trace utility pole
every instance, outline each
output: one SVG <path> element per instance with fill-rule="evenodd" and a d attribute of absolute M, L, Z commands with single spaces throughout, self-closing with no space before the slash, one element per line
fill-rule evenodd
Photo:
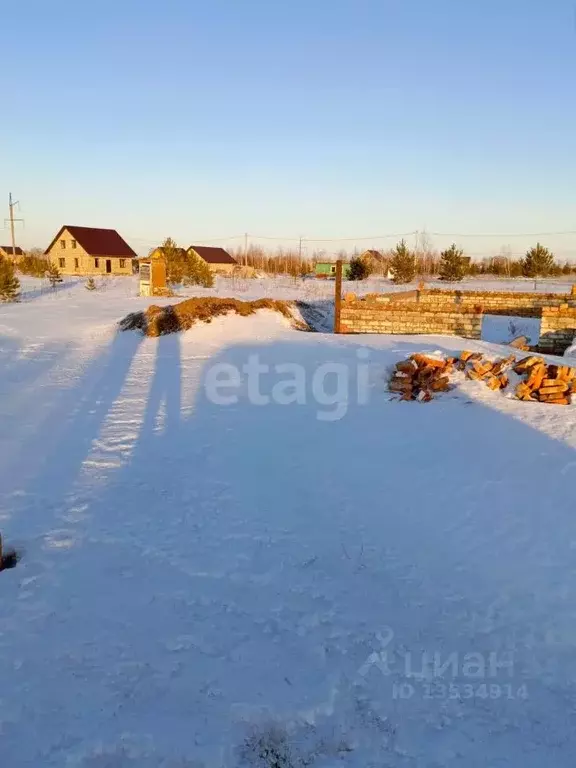
<path fill-rule="evenodd" d="M 244 266 L 247 266 L 248 244 L 248 233 L 245 233 L 244 238 Z"/>
<path fill-rule="evenodd" d="M 14 208 L 19 205 L 19 201 L 12 201 L 12 193 L 9 193 L 9 219 L 11 234 L 12 256 L 15 261 L 16 257 L 16 253 L 15 230 L 15 222 L 22 222 L 25 220 L 20 218 L 16 219 L 14 217 Z M 5 218 L 5 223 L 7 221 Z"/>

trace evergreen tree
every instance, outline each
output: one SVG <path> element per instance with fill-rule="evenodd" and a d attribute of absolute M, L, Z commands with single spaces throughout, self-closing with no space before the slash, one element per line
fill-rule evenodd
<path fill-rule="evenodd" d="M 50 265 L 46 273 L 46 276 L 50 283 L 53 289 L 55 289 L 58 283 L 63 282 L 60 272 L 58 268 L 54 263 L 50 263 Z"/>
<path fill-rule="evenodd" d="M 447 281 L 461 281 L 465 273 L 465 268 L 463 258 L 463 251 L 454 244 L 449 248 L 441 253 L 440 276 L 440 280 Z"/>
<path fill-rule="evenodd" d="M 366 279 L 370 275 L 371 271 L 369 264 L 363 259 L 361 257 L 355 256 L 350 261 L 347 279 L 351 281 L 357 281 Z"/>
<path fill-rule="evenodd" d="M 403 239 L 395 248 L 392 253 L 392 257 L 390 263 L 390 268 L 393 274 L 393 282 L 397 284 L 404 284 L 412 282 L 415 279 L 416 269 L 415 255 L 408 247 Z"/>
<path fill-rule="evenodd" d="M 178 246 L 172 238 L 169 237 L 157 248 L 152 249 L 152 253 L 158 250 L 162 253 L 166 263 L 166 267 L 167 281 L 172 284 L 177 285 L 182 283 L 186 270 L 186 253 L 184 249 Z"/>
<path fill-rule="evenodd" d="M 550 251 L 539 243 L 528 251 L 522 263 L 524 275 L 528 277 L 543 277 L 552 273 L 554 269 L 554 256 Z"/>
<path fill-rule="evenodd" d="M 93 277 L 89 277 L 85 285 L 85 288 L 89 291 L 94 291 L 98 288 L 97 287 L 96 283 Z"/>
<path fill-rule="evenodd" d="M 17 301 L 20 294 L 20 283 L 15 274 L 14 265 L 10 259 L 5 259 L 0 256 L 0 300 L 5 301 Z"/>
<path fill-rule="evenodd" d="M 187 256 L 183 271 L 183 281 L 184 285 L 198 285 L 209 288 L 213 287 L 214 283 L 214 279 L 213 274 L 208 265 L 202 258 L 194 254 L 187 254 Z"/>

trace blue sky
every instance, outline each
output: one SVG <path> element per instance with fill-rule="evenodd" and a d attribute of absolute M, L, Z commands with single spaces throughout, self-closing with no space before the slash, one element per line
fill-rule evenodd
<path fill-rule="evenodd" d="M 168 234 L 184 244 L 250 232 L 256 236 L 330 238 L 335 241 L 313 244 L 330 252 L 361 237 L 426 229 L 431 232 L 492 234 L 576 230 L 576 27 L 573 0 L 167 0 L 163 3 L 131 0 L 85 2 L 22 0 L 3 6 L 3 119 L 0 124 L 0 201 L 11 191 L 19 198 L 26 226 L 18 235 L 24 245 L 46 245 L 62 223 L 116 227 L 141 252 Z M 515 253 L 530 244 L 530 238 L 456 238 L 471 253 L 489 253 L 509 243 Z M 576 258 L 576 235 L 541 238 L 559 252 Z M 393 244 L 394 239 L 355 242 L 375 247 Z"/>

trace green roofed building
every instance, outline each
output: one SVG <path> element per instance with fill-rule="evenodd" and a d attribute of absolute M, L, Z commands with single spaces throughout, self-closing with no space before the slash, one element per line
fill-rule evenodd
<path fill-rule="evenodd" d="M 327 262 L 318 262 L 315 266 L 315 276 L 318 278 L 323 278 L 325 279 L 335 277 L 336 273 L 336 264 Z M 350 268 L 349 264 L 343 264 L 343 279 L 347 280 Z"/>

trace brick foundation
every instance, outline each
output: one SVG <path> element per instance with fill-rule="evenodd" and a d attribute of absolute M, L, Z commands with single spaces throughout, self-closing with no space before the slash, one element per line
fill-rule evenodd
<path fill-rule="evenodd" d="M 481 338 L 483 314 L 509 315 L 542 318 L 540 350 L 552 354 L 562 354 L 576 337 L 576 294 L 572 293 L 567 295 L 536 293 L 464 291 L 452 290 L 426 289 L 399 293 L 373 294 L 360 298 L 353 295 L 346 297 L 341 306 L 340 329 L 342 333 L 431 334 L 456 335 L 473 339 Z"/>
<path fill-rule="evenodd" d="M 558 354 L 562 355 L 565 351 L 573 342 L 576 336 L 576 309 L 563 304 L 562 306 L 554 308 L 545 308 L 542 310 L 541 333 L 538 347 L 540 351 L 551 354 Z"/>

